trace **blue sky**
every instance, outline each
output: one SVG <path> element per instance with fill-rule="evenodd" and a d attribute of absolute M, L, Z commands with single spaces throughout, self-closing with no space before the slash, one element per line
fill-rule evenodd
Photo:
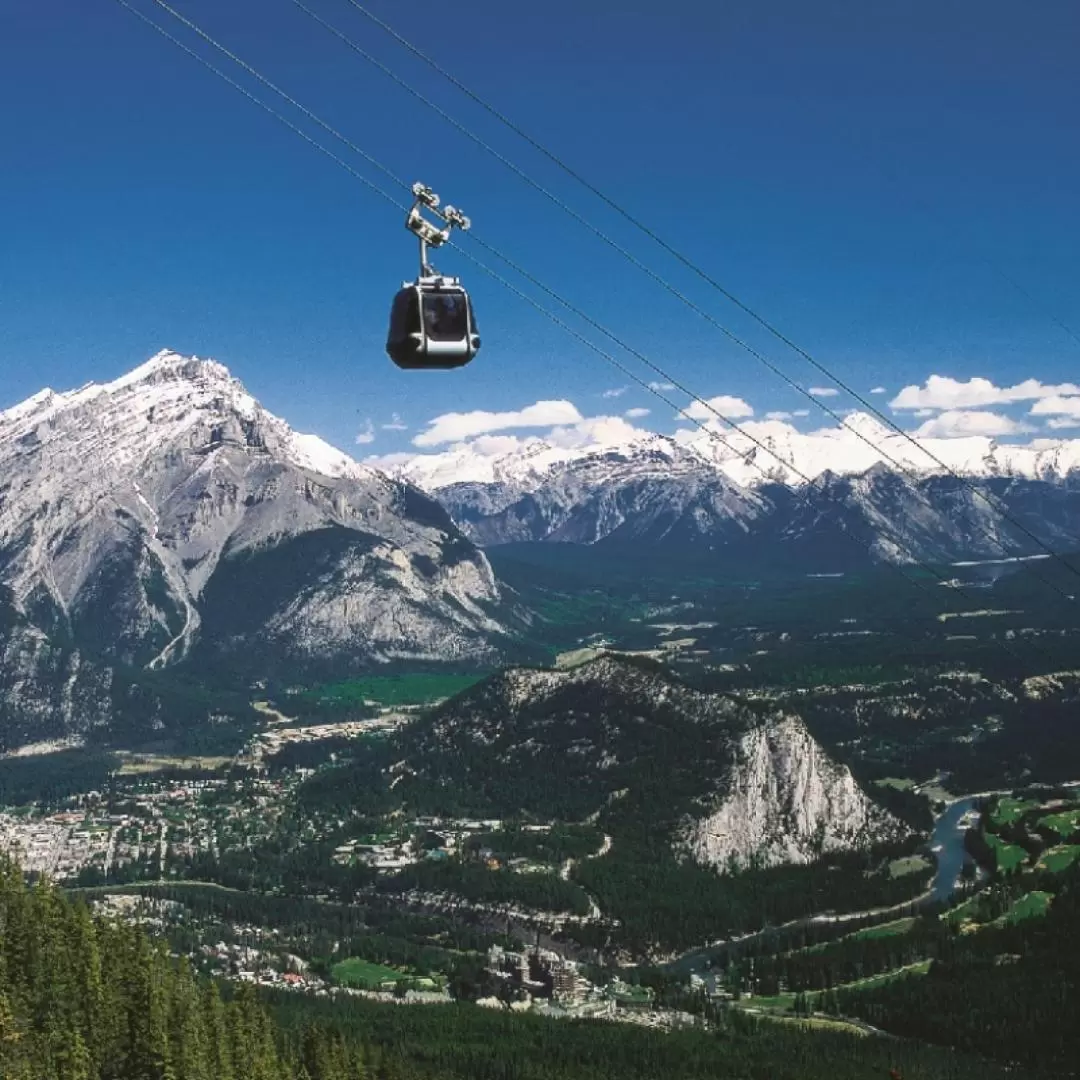
<path fill-rule="evenodd" d="M 437 9 L 370 0 L 370 6 L 687 253 L 860 390 L 923 383 L 931 374 L 1011 385 L 1028 378 L 1066 384 L 1080 373 L 1080 348 L 1049 316 L 1080 329 L 1080 80 L 1074 58 L 1080 12 L 1071 0 L 874 4 L 835 0 L 728 3 L 555 0 L 534 7 L 476 0 Z M 485 347 L 469 369 L 433 375 L 397 371 L 383 353 L 388 302 L 402 278 L 414 274 L 416 252 L 399 214 L 110 0 L 0 0 L 0 127 L 3 242 L 0 246 L 0 407 L 49 385 L 59 389 L 117 376 L 163 347 L 220 359 L 274 412 L 356 454 L 402 451 L 433 416 L 453 410 L 520 411 L 539 399 L 568 398 L 584 416 L 650 407 L 652 427 L 670 430 L 670 411 L 637 388 L 614 400 L 600 395 L 627 380 L 450 251 L 437 264 L 467 278 L 480 316 Z M 288 0 L 175 0 L 176 6 L 408 180 L 422 179 L 472 216 L 476 230 L 705 396 L 730 395 L 751 403 L 756 415 L 805 407 L 804 400 L 307 18 Z M 808 386 L 823 379 L 359 16 L 345 0 L 307 1 Z M 186 40 L 195 41 L 150 0 L 131 1 Z M 370 418 L 375 440 L 355 445 Z M 407 430 L 383 430 L 396 413 Z"/>

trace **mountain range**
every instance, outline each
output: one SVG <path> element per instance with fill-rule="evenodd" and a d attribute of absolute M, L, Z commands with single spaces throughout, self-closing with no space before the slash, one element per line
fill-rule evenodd
<path fill-rule="evenodd" d="M 918 456 L 920 452 L 868 416 L 854 416 L 846 421 L 906 467 L 902 471 L 878 459 L 847 430 L 828 440 L 835 452 L 821 459 L 822 438 L 810 440 L 780 421 L 756 426 L 777 429 L 770 445 L 812 481 L 805 484 L 775 462 L 753 475 L 746 461 L 712 440 L 650 435 L 612 446 L 569 449 L 534 440 L 503 456 L 486 457 L 465 446 L 397 464 L 394 475 L 414 481 L 438 499 L 468 536 L 481 545 L 544 541 L 583 544 L 634 545 L 642 552 L 725 557 L 731 563 L 766 560 L 816 572 L 867 559 L 896 562 L 990 559 L 1040 553 L 1040 543 L 1065 551 L 1080 548 L 1080 439 L 1039 447 L 1002 446 L 983 438 L 923 441 L 931 452 L 954 467 L 959 477 Z M 744 451 L 762 461 L 768 456 L 745 440 Z M 854 536 L 859 546 L 841 541 Z"/>
<path fill-rule="evenodd" d="M 482 548 L 520 541 L 619 548 L 641 559 L 705 560 L 736 568 L 763 563 L 804 574 L 845 568 L 868 554 L 877 561 L 991 559 L 1036 553 L 1039 546 L 954 477 L 909 458 L 913 477 L 884 465 L 846 429 L 837 432 L 829 461 L 806 458 L 824 446 L 783 423 L 758 424 L 755 432 L 815 481 L 799 488 L 777 466 L 751 482 L 747 462 L 714 438 L 648 435 L 615 445 L 570 448 L 536 438 L 519 441 L 511 454 L 483 455 L 470 444 L 396 465 L 392 474 L 354 459 L 266 411 L 221 364 L 164 351 L 116 381 L 60 393 L 46 389 L 0 414 L 0 736 L 13 745 L 106 728 L 121 712 L 157 729 L 167 714 L 155 694 L 131 689 L 130 672 L 220 673 L 232 687 L 260 679 L 307 681 L 338 678 L 400 662 L 493 666 L 506 659 L 532 618 L 516 592 L 499 581 Z M 1080 548 L 1080 440 L 1010 448 L 980 438 L 927 442 L 1041 540 L 1059 551 Z M 919 452 L 857 414 L 845 422 L 897 455 Z"/>
<path fill-rule="evenodd" d="M 1008 444 L 982 434 L 950 438 L 901 435 L 869 413 L 853 412 L 844 417 L 842 426 L 804 433 L 785 420 L 745 420 L 740 432 L 707 423 L 696 429 L 684 428 L 669 436 L 642 431 L 627 433 L 627 425 L 621 423 L 610 437 L 564 439 L 556 436 L 503 440 L 471 439 L 439 452 L 383 458 L 387 470 L 431 492 L 462 483 L 501 484 L 529 490 L 554 471 L 609 452 L 623 458 L 649 456 L 674 458 L 682 450 L 689 458 L 708 465 L 742 488 L 774 482 L 797 486 L 824 474 L 859 475 L 880 463 L 906 475 L 926 476 L 950 470 L 974 478 L 1003 477 L 1061 481 L 1080 472 L 1080 439 L 1035 439 L 1027 444 Z"/>

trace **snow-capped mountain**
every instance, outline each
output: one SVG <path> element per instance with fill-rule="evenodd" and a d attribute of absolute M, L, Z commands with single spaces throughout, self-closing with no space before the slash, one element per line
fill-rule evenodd
<path fill-rule="evenodd" d="M 741 487 L 705 465 L 696 455 L 672 443 L 653 438 L 625 448 L 568 458 L 542 474 L 529 474 L 525 481 L 509 479 L 488 483 L 458 483 L 438 490 L 435 494 L 470 537 L 480 544 L 539 539 L 579 543 L 642 541 L 651 542 L 687 540 L 703 535 L 722 540 L 743 538 L 770 505 L 757 492 Z"/>
<path fill-rule="evenodd" d="M 299 434 L 260 406 L 222 365 L 165 351 L 116 381 L 59 394 L 48 389 L 0 414 L 0 582 L 9 590 L 11 608 L 29 627 L 116 663 L 164 668 L 200 650 L 200 656 L 228 654 L 255 669 L 285 660 L 299 666 L 354 666 L 396 658 L 463 659 L 491 655 L 493 641 L 506 629 L 496 613 L 501 594 L 486 558 L 464 538 L 439 506 L 414 488 L 352 460 L 314 436 Z"/>
<path fill-rule="evenodd" d="M 914 437 L 914 444 L 866 412 L 846 415 L 843 425 L 804 433 L 782 420 L 745 421 L 745 435 L 719 426 L 680 430 L 670 437 L 643 431 L 625 441 L 604 445 L 563 445 L 536 437 L 515 440 L 512 448 L 492 453 L 483 441 L 466 442 L 439 453 L 417 454 L 387 470 L 432 493 L 460 483 L 499 484 L 531 491 L 554 472 L 587 458 L 611 454 L 633 459 L 641 452 L 672 456 L 683 449 L 744 488 L 775 482 L 797 487 L 828 472 L 837 476 L 858 475 L 881 463 L 905 475 L 926 476 L 953 471 L 970 478 L 1005 477 L 1060 481 L 1080 471 L 1080 439 L 1037 439 L 1026 445 L 1013 445 L 982 435 L 947 438 Z"/>
<path fill-rule="evenodd" d="M 907 441 L 864 414 L 846 417 L 846 427 L 807 435 L 778 420 L 746 425 L 769 452 L 738 433 L 715 439 L 700 432 L 670 437 L 648 434 L 614 446 L 564 447 L 529 438 L 509 454 L 486 456 L 467 444 L 442 454 L 421 455 L 397 466 L 397 471 L 435 495 L 467 535 L 480 544 L 551 540 L 584 543 L 618 543 L 631 540 L 683 551 L 814 559 L 827 552 L 850 562 L 853 548 L 841 542 L 844 534 L 853 535 L 879 559 L 947 561 L 1034 553 L 1040 550 L 1025 529 L 1060 551 L 1080 548 L 1080 440 L 1022 446 L 998 444 L 984 437 L 920 440 L 920 445 L 963 477 L 960 481 Z M 993 507 L 1000 504 L 1023 528 L 1008 523 Z"/>

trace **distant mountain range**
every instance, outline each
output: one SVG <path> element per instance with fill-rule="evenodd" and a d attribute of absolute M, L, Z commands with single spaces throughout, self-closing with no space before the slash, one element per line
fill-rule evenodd
<path fill-rule="evenodd" d="M 771 446 L 813 480 L 807 485 L 744 439 L 764 468 L 764 475 L 711 439 L 686 440 L 653 434 L 618 446 L 571 450 L 535 441 L 507 455 L 486 458 L 465 446 L 437 455 L 422 455 L 396 467 L 395 475 L 419 484 L 437 498 L 469 537 L 481 545 L 542 541 L 637 546 L 638 551 L 785 563 L 811 572 L 867 559 L 896 562 L 988 559 L 1038 553 L 1042 550 L 1025 529 L 1056 550 L 1080 550 L 1080 439 L 1039 447 L 1000 446 L 985 438 L 922 441 L 935 455 L 955 467 L 963 482 L 921 456 L 916 448 L 865 415 L 846 420 L 903 465 L 911 475 L 881 461 L 849 431 L 837 430 L 827 459 L 821 457 L 823 438 L 807 439 L 786 423 L 762 424 L 758 428 L 777 428 Z M 1009 523 L 994 507 L 999 506 L 1022 527 Z"/>
<path fill-rule="evenodd" d="M 780 454 L 816 478 L 812 488 L 785 487 L 775 461 L 762 476 L 712 438 L 647 435 L 616 446 L 571 449 L 528 439 L 512 453 L 492 457 L 467 446 L 399 464 L 393 476 L 353 459 L 268 413 L 221 364 L 164 351 L 120 379 L 64 393 L 45 390 L 0 414 L 0 741 L 29 742 L 108 727 L 119 711 L 155 730 L 168 722 L 159 700 L 131 690 L 125 671 L 222 673 L 232 686 L 263 677 L 309 681 L 337 677 L 397 662 L 496 664 L 511 654 L 530 618 L 517 593 L 499 583 L 482 547 L 515 542 L 560 542 L 629 551 L 635 559 L 778 566 L 801 574 L 842 569 L 871 554 L 876 561 L 992 559 L 1038 553 L 1038 545 L 951 477 L 910 458 L 919 452 L 862 416 L 846 421 L 912 464 L 914 480 L 884 465 L 849 431 L 837 431 L 828 461 L 806 458 L 826 444 L 782 423 L 758 424 Z M 1055 550 L 1080 550 L 1080 440 L 1027 447 L 999 446 L 984 438 L 927 442 Z"/>
<path fill-rule="evenodd" d="M 927 476 L 944 472 L 942 465 L 969 478 L 1016 478 L 1058 481 L 1080 476 L 1080 439 L 1037 439 L 1026 445 L 1005 444 L 983 435 L 946 438 L 913 437 L 914 443 L 867 413 L 853 412 L 844 417 L 843 426 L 807 433 L 782 420 L 746 421 L 743 426 L 754 438 L 716 424 L 717 430 L 685 429 L 670 437 L 646 432 L 600 444 L 570 445 L 537 437 L 518 440 L 514 448 L 492 452 L 484 441 L 465 442 L 440 453 L 421 453 L 394 464 L 388 471 L 432 492 L 463 483 L 498 484 L 530 491 L 550 475 L 587 460 L 608 455 L 625 460 L 677 460 L 682 457 L 707 465 L 742 488 L 776 481 L 797 487 L 826 473 L 838 476 L 859 475 L 881 463 L 899 472 Z"/>

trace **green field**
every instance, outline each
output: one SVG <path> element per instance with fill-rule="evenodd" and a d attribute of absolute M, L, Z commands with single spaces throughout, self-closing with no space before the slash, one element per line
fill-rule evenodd
<path fill-rule="evenodd" d="M 340 985 L 368 989 L 379 989 L 383 982 L 395 982 L 408 977 L 401 971 L 354 957 L 339 962 L 332 967 L 331 972 L 334 981 Z"/>
<path fill-rule="evenodd" d="M 808 1030 L 835 1031 L 854 1035 L 862 1038 L 869 1037 L 870 1032 L 854 1023 L 838 1019 L 818 1017 L 793 1017 L 764 1013 L 760 1013 L 761 1017 L 765 1022 L 791 1025 Z"/>
<path fill-rule="evenodd" d="M 992 821 L 996 824 L 1010 824 L 1020 819 L 1027 811 L 1038 807 L 1039 803 L 1034 801 L 1017 799 L 1010 797 L 1001 797 L 991 814 Z"/>
<path fill-rule="evenodd" d="M 843 936 L 836 941 L 844 941 L 874 939 L 901 935 L 909 932 L 915 924 L 916 920 L 913 916 L 900 919 L 878 925 L 865 928 Z M 824 951 L 833 946 L 836 942 L 824 942 L 795 951 L 802 953 L 816 953 Z"/>
<path fill-rule="evenodd" d="M 372 676 L 328 684 L 307 692 L 304 696 L 313 700 L 360 704 L 369 701 L 386 706 L 419 705 L 454 696 L 473 685 L 485 676 L 478 674 L 410 674 L 406 675 Z"/>
<path fill-rule="evenodd" d="M 958 924 L 962 923 L 966 920 L 977 920 L 981 896 L 972 896 L 952 909 L 943 913 L 940 917 L 948 922 Z"/>
<path fill-rule="evenodd" d="M 895 921 L 857 931 L 850 936 L 850 938 L 863 940 L 881 938 L 904 934 L 910 931 L 917 920 L 913 917 L 907 917 Z"/>
<path fill-rule="evenodd" d="M 875 785 L 881 787 L 890 787 L 899 790 L 912 790 L 915 786 L 915 781 L 909 778 L 887 777 L 874 781 Z"/>
<path fill-rule="evenodd" d="M 1068 839 L 1080 826 L 1080 808 L 1077 808 L 1045 816 L 1039 819 L 1037 825 L 1051 829 L 1057 833 L 1062 840 Z"/>
<path fill-rule="evenodd" d="M 630 985 L 623 990 L 617 991 L 613 991 L 612 995 L 615 1000 L 627 1003 L 644 1004 L 648 1003 L 652 1001 L 653 995 L 649 987 Z"/>
<path fill-rule="evenodd" d="M 994 834 L 986 832 L 985 837 L 990 847 L 994 849 L 996 858 L 996 863 L 999 870 L 1007 872 L 1021 865 L 1027 859 L 1027 852 L 1022 848 L 1002 840 Z"/>
<path fill-rule="evenodd" d="M 894 860 L 890 863 L 889 870 L 890 876 L 895 878 L 924 871 L 930 869 L 931 863 L 924 856 L 914 855 Z"/>
<path fill-rule="evenodd" d="M 932 960 L 922 960 L 901 968 L 842 985 L 841 989 L 873 989 L 899 978 L 911 975 L 924 975 L 929 971 Z"/>
<path fill-rule="evenodd" d="M 1048 849 L 1043 853 L 1037 865 L 1038 869 L 1042 869 L 1052 872 L 1060 872 L 1069 868 L 1080 856 L 1080 845 L 1060 845 Z"/>
<path fill-rule="evenodd" d="M 873 989 L 899 978 L 909 975 L 925 975 L 930 968 L 931 960 L 925 960 L 897 969 L 852 982 L 838 985 L 836 990 L 852 990 Z M 794 1010 L 796 995 L 793 991 L 779 995 L 758 997 L 746 997 L 746 1005 L 764 1008 Z M 815 996 L 817 991 L 808 991 L 806 995 L 811 1001 Z"/>
<path fill-rule="evenodd" d="M 1045 916 L 1054 897 L 1048 892 L 1035 891 L 1026 894 L 1015 901 L 1010 908 L 997 922 L 1002 923 L 1018 922 L 1025 919 Z"/>

